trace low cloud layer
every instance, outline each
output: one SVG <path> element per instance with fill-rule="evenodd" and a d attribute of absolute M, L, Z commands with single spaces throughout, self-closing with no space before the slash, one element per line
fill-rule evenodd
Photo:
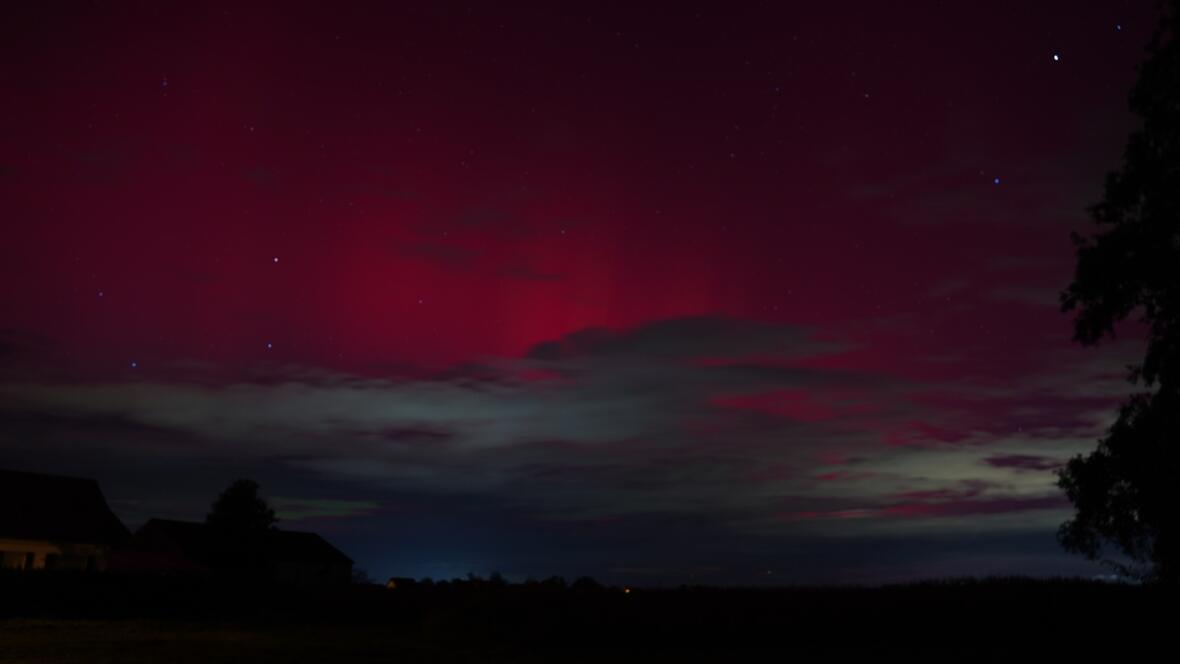
<path fill-rule="evenodd" d="M 443 376 L 388 380 L 294 371 L 286 379 L 218 384 L 183 379 L 87 384 L 9 383 L 0 386 L 7 449 L 36 444 L 51 455 L 90 451 L 118 458 L 150 458 L 180 474 L 189 460 L 200 459 L 305 473 L 367 495 L 395 492 L 439 499 L 458 496 L 490 501 L 517 518 L 548 523 L 601 523 L 634 518 L 699 519 L 720 530 L 747 535 L 849 536 L 1052 528 L 1066 513 L 1051 470 L 1090 445 L 1108 418 L 1110 394 L 1079 393 L 1069 374 L 1027 381 L 1020 391 L 962 382 L 934 383 L 870 372 L 808 367 L 811 360 L 849 350 L 847 345 L 817 339 L 808 328 L 709 317 L 664 320 L 627 330 L 590 329 L 537 345 L 522 359 L 499 359 Z M 276 505 L 290 518 L 365 516 L 377 510 L 378 502 L 338 495 L 318 498 L 284 497 Z"/>

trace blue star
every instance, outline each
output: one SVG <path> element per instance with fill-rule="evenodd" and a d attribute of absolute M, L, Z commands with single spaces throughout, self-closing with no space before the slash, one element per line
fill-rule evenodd
<path fill-rule="evenodd" d="M 133 368 L 133 369 L 138 367 L 138 363 L 136 361 L 132 361 L 130 364 L 131 368 Z"/>
<path fill-rule="evenodd" d="M 272 349 L 273 347 L 272 343 L 271 342 L 267 342 L 266 344 L 266 348 L 268 349 Z"/>
<path fill-rule="evenodd" d="M 998 185 L 1000 184 L 1000 179 L 999 177 L 995 177 L 993 180 L 993 184 Z"/>

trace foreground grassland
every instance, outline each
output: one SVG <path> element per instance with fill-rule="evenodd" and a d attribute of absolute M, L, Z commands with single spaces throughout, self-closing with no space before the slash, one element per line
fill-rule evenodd
<path fill-rule="evenodd" d="M 20 664 L 46 662 L 65 664 L 134 664 L 250 662 L 260 664 L 275 662 L 337 662 L 352 663 L 385 662 L 476 661 L 461 651 L 415 647 L 381 629 L 338 626 L 319 627 L 302 625 L 289 627 L 149 621 L 10 620 L 0 622 L 0 664 Z"/>
<path fill-rule="evenodd" d="M 1101 658 L 1123 661 L 1172 653 L 1179 602 L 1171 589 L 1063 581 L 996 580 L 944 582 L 882 588 L 715 589 L 689 588 L 624 592 L 619 589 L 461 582 L 393 591 L 371 585 L 317 592 L 188 578 L 0 577 L 0 663 L 102 663 L 277 662 L 629 662 L 840 661 L 854 657 L 946 662 L 1091 660 Z"/>

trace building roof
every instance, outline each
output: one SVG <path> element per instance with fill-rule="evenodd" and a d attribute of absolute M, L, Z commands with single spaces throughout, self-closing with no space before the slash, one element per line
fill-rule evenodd
<path fill-rule="evenodd" d="M 136 539 L 141 546 L 158 549 L 165 548 L 197 560 L 212 561 L 221 556 L 247 551 L 260 554 L 265 560 L 276 563 L 291 562 L 352 565 L 353 561 L 316 533 L 280 530 L 262 531 L 260 540 L 234 537 L 204 523 L 151 519 L 136 534 Z"/>
<path fill-rule="evenodd" d="M 0 538 L 61 541 L 113 545 L 128 537 L 128 531 L 115 514 L 110 510 L 96 481 L 92 479 L 68 477 L 4 470 L 0 470 Z"/>
<path fill-rule="evenodd" d="M 317 534 L 308 532 L 278 530 L 271 533 L 270 543 L 281 553 L 273 557 L 278 560 L 294 562 L 328 562 L 352 565 L 353 561 L 327 541 Z"/>

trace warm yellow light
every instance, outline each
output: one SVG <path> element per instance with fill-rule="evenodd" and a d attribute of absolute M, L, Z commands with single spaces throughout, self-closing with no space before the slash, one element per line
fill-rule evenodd
<path fill-rule="evenodd" d="M 631 593 L 631 589 L 629 588 L 624 588 L 624 592 L 625 594 L 629 594 Z"/>

